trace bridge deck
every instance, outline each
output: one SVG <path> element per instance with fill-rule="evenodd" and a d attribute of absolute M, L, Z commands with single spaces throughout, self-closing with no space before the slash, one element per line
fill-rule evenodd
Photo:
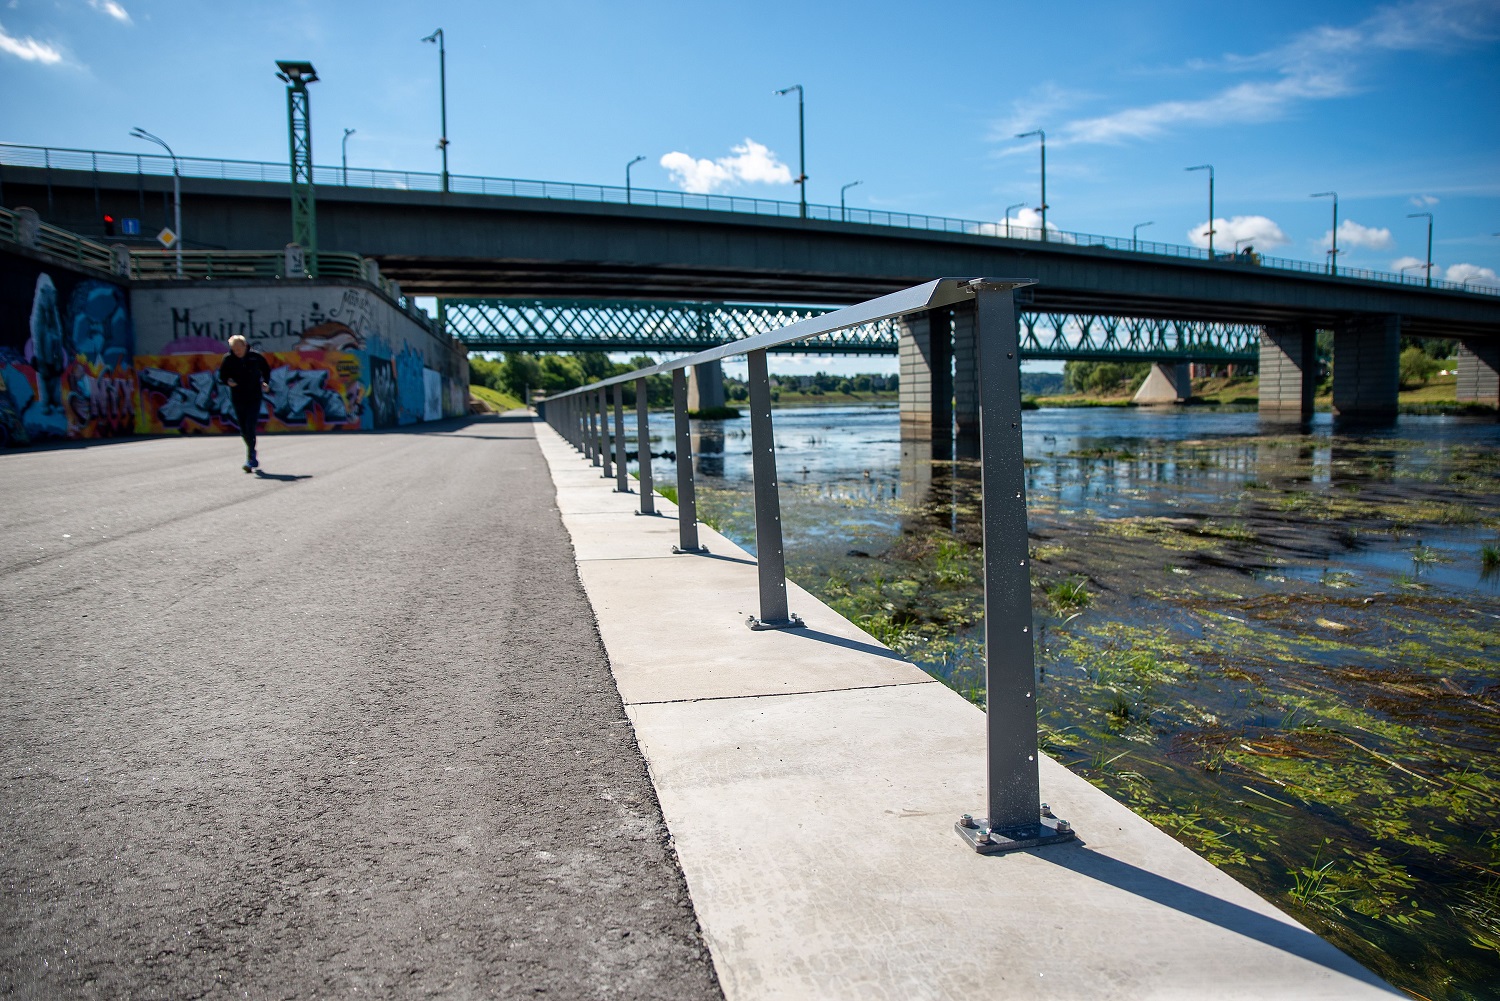
<path fill-rule="evenodd" d="M 272 437 L 261 444 L 272 479 L 241 474 L 237 439 L 144 440 L 0 455 L 0 615 L 7 647 L 0 688 L 0 994 L 43 997 L 418 995 L 694 998 L 720 997 L 651 787 L 600 646 L 533 432 L 525 423 L 457 422 L 390 434 Z"/>

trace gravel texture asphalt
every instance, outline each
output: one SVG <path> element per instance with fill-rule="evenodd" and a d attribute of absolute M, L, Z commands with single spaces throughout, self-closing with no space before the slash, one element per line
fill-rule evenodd
<path fill-rule="evenodd" d="M 138 440 L 0 454 L 0 765 L 0 995 L 26 997 L 418 997 L 721 998 L 650 780 L 613 683 L 531 426 L 522 418 L 481 418 L 372 434 L 275 436 L 260 441 L 266 476 L 244 475 L 239 440 L 209 437 Z"/>

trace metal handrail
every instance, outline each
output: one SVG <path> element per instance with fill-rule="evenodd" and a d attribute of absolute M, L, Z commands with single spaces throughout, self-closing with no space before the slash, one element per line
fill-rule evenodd
<path fill-rule="evenodd" d="M 1015 290 L 1034 281 L 944 278 L 766 332 L 554 394 L 540 402 L 541 416 L 609 479 L 613 465 L 617 492 L 632 492 L 626 466 L 622 387 L 632 381 L 635 388 L 639 513 L 654 515 L 647 378 L 664 373 L 672 374 L 679 540 L 672 552 L 692 555 L 707 551 L 699 544 L 687 397 L 686 368 L 747 354 L 755 521 L 755 542 L 760 615 L 747 620 L 752 630 L 785 629 L 804 625 L 788 606 L 767 350 L 876 321 L 973 303 L 979 404 L 984 553 L 987 732 L 987 814 L 978 822 L 966 814 L 955 826 L 962 837 L 980 853 L 1006 851 L 1073 839 L 1068 822 L 1041 816 L 1029 560 L 1021 434 L 1020 349 Z M 613 461 L 608 424 L 613 404 Z"/>
<path fill-rule="evenodd" d="M 1250 260 L 1235 254 L 1212 254 L 1199 247 L 1052 229 L 1025 227 L 1011 223 L 808 203 L 805 217 L 817 221 L 871 225 L 1003 239 L 1046 242 L 1072 246 L 1195 260 L 1327 276 L 1327 264 L 1259 255 Z M 456 193 L 729 212 L 791 219 L 803 216 L 801 203 L 736 195 L 702 194 L 635 187 L 450 174 L 448 191 Z M 173 159 L 159 154 L 109 152 L 0 143 L 0 166 L 8 165 L 93 172 L 172 176 Z M 313 166 L 313 180 L 317 186 L 443 192 L 441 173 L 333 166 Z M 290 167 L 284 163 L 179 156 L 176 163 L 184 177 L 290 183 Z M 1474 285 L 1376 270 L 1340 267 L 1335 277 L 1500 296 L 1500 285 Z"/>

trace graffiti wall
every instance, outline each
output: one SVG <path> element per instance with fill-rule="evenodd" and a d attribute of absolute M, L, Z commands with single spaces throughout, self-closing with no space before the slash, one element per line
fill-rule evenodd
<path fill-rule="evenodd" d="M 262 431 L 271 432 L 294 430 L 310 431 L 353 430 L 362 428 L 366 397 L 362 379 L 363 365 L 355 353 L 332 351 L 266 352 L 271 368 L 270 389 L 264 394 Z M 139 386 L 136 427 L 140 433 L 239 433 L 228 388 L 218 382 L 217 371 L 223 357 L 222 353 L 183 353 L 136 357 Z"/>
<path fill-rule="evenodd" d="M 132 364 L 135 342 L 128 294 L 122 286 L 16 254 L 0 253 L 0 445 L 25 444 L 51 438 L 94 438 L 129 433 L 134 423 L 135 378 Z"/>

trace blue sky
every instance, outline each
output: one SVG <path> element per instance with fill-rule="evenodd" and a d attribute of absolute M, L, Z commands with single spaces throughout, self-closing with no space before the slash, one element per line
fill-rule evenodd
<path fill-rule="evenodd" d="M 1207 222 L 1206 176 L 1185 166 L 1214 164 L 1220 248 L 1241 235 L 1273 255 L 1325 261 L 1330 204 L 1311 192 L 1339 191 L 1341 264 L 1390 270 L 1425 259 L 1426 222 L 1407 213 L 1434 212 L 1436 276 L 1492 280 L 1500 260 L 1500 0 L 1422 0 L 1393 4 L 1245 2 L 895 4 L 881 1 L 772 5 L 660 2 L 434 3 L 261 1 L 231 4 L 152 0 L 0 0 L 0 140 L 41 145 L 149 151 L 126 134 L 136 124 L 166 138 L 181 155 L 276 160 L 287 157 L 284 89 L 273 73 L 276 58 L 311 59 L 323 79 L 313 87 L 314 150 L 319 163 L 337 163 L 343 128 L 358 129 L 349 142 L 351 165 L 437 170 L 437 50 L 418 39 L 443 26 L 448 50 L 450 164 L 453 172 L 621 184 L 627 160 L 645 154 L 633 177 L 641 187 L 693 187 L 796 199 L 796 98 L 772 93 L 795 82 L 806 86 L 809 200 L 837 204 L 840 184 L 858 180 L 849 204 L 998 221 L 1010 204 L 1038 205 L 1036 144 L 1014 133 L 1047 129 L 1049 222 L 1068 230 L 1129 236 L 1133 224 L 1150 221 L 1141 237 L 1183 244 Z"/>

